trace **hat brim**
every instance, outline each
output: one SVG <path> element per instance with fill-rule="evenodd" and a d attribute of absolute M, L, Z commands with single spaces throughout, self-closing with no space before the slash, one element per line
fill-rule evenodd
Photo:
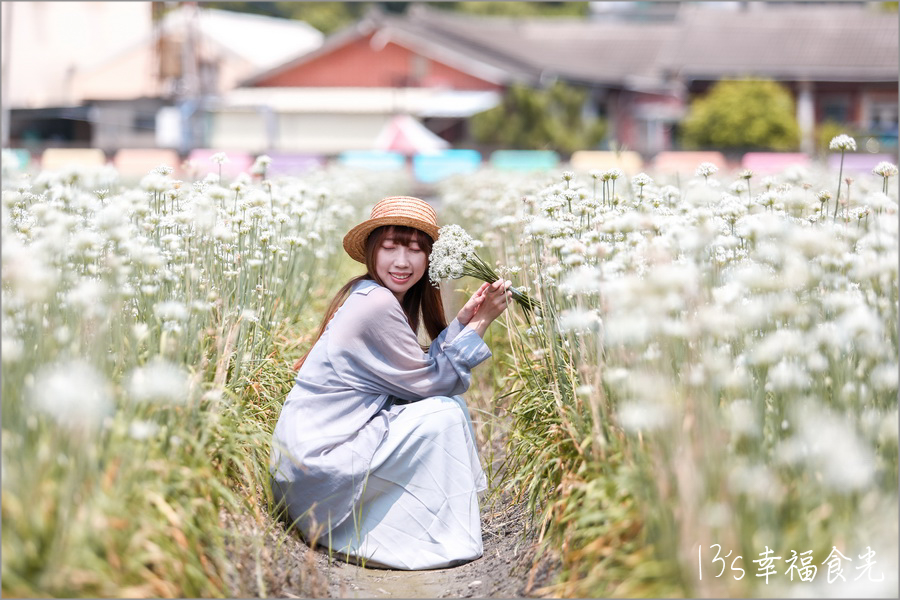
<path fill-rule="evenodd" d="M 438 240 L 439 230 L 433 223 L 411 217 L 401 216 L 387 216 L 367 220 L 351 229 L 345 236 L 343 240 L 343 247 L 350 257 L 358 262 L 366 264 L 365 251 L 367 239 L 373 230 L 379 227 L 393 225 L 411 227 L 422 231 L 434 241 Z"/>

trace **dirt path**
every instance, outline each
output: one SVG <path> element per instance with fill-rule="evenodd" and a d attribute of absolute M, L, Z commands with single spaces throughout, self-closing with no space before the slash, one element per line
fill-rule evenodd
<path fill-rule="evenodd" d="M 239 518 L 224 517 L 229 532 L 228 557 L 234 568 L 227 579 L 235 597 L 274 597 L 297 598 L 320 597 L 347 598 L 518 598 L 537 596 L 541 587 L 550 584 L 557 569 L 555 561 L 546 557 L 532 566 L 535 555 L 533 540 L 526 536 L 524 508 L 497 505 L 482 506 L 484 553 L 482 558 L 458 567 L 425 571 L 399 571 L 364 568 L 330 559 L 326 552 L 310 549 L 296 534 L 285 531 L 283 525 L 262 514 L 261 523 L 248 514 Z"/>
<path fill-rule="evenodd" d="M 536 587 L 544 583 L 551 570 L 549 564 L 540 563 L 534 577 L 530 577 L 533 543 L 524 537 L 524 514 L 521 508 L 504 508 L 497 511 L 486 507 L 483 511 L 483 524 L 484 554 L 482 558 L 455 568 L 413 572 L 365 569 L 343 563 L 336 562 L 327 568 L 330 596 L 345 598 L 516 598 L 531 595 Z"/>

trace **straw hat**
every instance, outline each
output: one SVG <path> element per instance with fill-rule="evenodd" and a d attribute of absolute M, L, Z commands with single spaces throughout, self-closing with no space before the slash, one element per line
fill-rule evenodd
<path fill-rule="evenodd" d="M 412 227 L 429 235 L 433 241 L 437 240 L 439 231 L 435 211 L 428 203 L 418 198 L 403 196 L 382 198 L 372 209 L 370 218 L 349 231 L 344 238 L 343 247 L 354 260 L 365 264 L 365 248 L 368 237 L 373 230 L 380 226 L 393 225 Z"/>

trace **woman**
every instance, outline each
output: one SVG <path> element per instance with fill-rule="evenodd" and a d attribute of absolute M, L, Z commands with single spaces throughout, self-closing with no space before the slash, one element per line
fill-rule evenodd
<path fill-rule="evenodd" d="M 286 400 L 274 432 L 272 476 L 274 496 L 307 539 L 330 547 L 339 556 L 373 566 L 400 569 L 426 569 L 450 566 L 479 558 L 483 552 L 477 494 L 487 486 L 478 458 L 470 416 L 461 395 L 469 386 L 471 369 L 492 355 L 482 339 L 489 325 L 508 306 L 510 281 L 482 285 L 447 326 L 439 290 L 428 282 L 428 256 L 439 231 L 434 210 L 422 199 L 390 196 L 376 204 L 369 219 L 353 228 L 343 239 L 344 248 L 353 259 L 366 265 L 367 273 L 351 280 L 339 291 L 327 311 L 313 347 L 298 361 L 296 383 Z M 426 353 L 417 341 L 420 322 L 432 341 Z"/>

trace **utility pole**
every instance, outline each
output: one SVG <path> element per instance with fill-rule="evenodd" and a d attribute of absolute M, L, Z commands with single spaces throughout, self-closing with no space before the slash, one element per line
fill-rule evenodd
<path fill-rule="evenodd" d="M 200 79 L 198 69 L 197 42 L 197 20 L 199 15 L 197 2 L 183 2 L 181 6 L 185 9 L 183 37 L 181 47 L 181 55 L 182 65 L 178 104 L 181 116 L 182 130 L 180 153 L 185 155 L 197 146 L 197 113 L 201 108 L 202 91 L 200 87 Z"/>
<path fill-rule="evenodd" d="M 10 127 L 11 123 L 9 101 L 9 71 L 11 63 L 10 56 L 12 44 L 12 20 L 14 6 L 14 2 L 3 2 L 2 6 L 3 40 L 2 81 L 0 81 L 0 104 L 2 104 L 2 114 L 0 118 L 0 147 L 8 149 L 10 141 Z"/>

